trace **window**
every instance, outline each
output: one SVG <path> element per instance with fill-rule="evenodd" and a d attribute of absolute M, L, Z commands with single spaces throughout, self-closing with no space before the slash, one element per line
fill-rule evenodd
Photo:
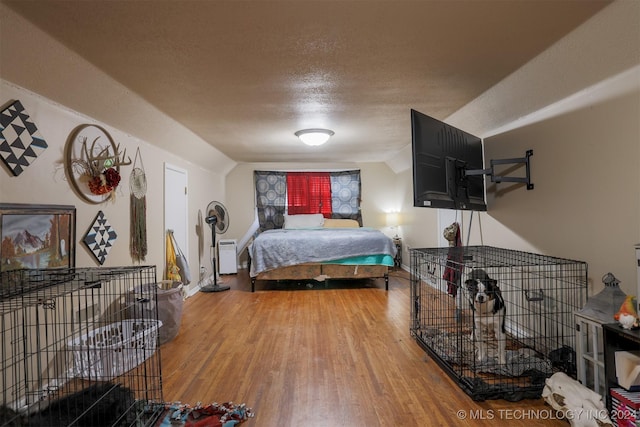
<path fill-rule="evenodd" d="M 322 213 L 325 218 L 331 218 L 332 209 L 331 188 L 331 180 L 328 172 L 291 172 L 287 174 L 287 204 L 288 214 L 292 215 L 297 214 L 307 214 Z"/>
<path fill-rule="evenodd" d="M 360 209 L 361 191 L 360 170 L 334 172 L 291 172 L 269 171 L 254 171 L 257 211 L 261 231 L 280 228 L 284 225 L 284 214 L 322 213 L 326 218 L 343 218 L 356 220 L 362 226 L 362 219 Z"/>

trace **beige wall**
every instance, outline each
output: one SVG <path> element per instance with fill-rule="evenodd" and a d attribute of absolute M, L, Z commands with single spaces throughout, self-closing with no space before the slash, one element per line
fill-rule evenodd
<path fill-rule="evenodd" d="M 163 186 L 165 162 L 187 171 L 189 184 L 188 207 L 188 247 L 183 249 L 188 255 L 193 278 L 197 281 L 200 261 L 198 239 L 195 228 L 199 209 L 204 211 L 210 200 L 225 200 L 224 183 L 225 175 L 236 163 L 184 127 L 93 66 L 4 5 L 0 3 L 0 65 L 0 106 L 19 98 L 50 146 L 24 173 L 15 178 L 5 167 L 0 173 L 0 203 L 68 204 L 77 206 L 77 266 L 97 266 L 93 258 L 80 242 L 97 212 L 102 209 L 118 233 L 118 237 L 105 265 L 130 265 L 129 248 L 129 200 L 128 177 L 131 167 L 121 170 L 123 179 L 115 202 L 92 206 L 78 198 L 65 180 L 62 163 L 65 140 L 76 126 L 87 123 L 98 124 L 106 128 L 114 139 L 133 156 L 140 147 L 148 182 L 147 207 L 148 255 L 145 263 L 157 266 L 158 276 L 162 278 L 164 266 L 164 215 Z M 210 233 L 205 232 L 203 264 L 209 273 L 212 269 L 209 260 Z"/>
<path fill-rule="evenodd" d="M 483 222 L 484 240 L 488 244 L 526 250 L 588 262 L 591 290 L 599 291 L 602 287 L 601 278 L 606 272 L 611 272 L 622 281 L 621 288 L 629 294 L 636 294 L 636 267 L 634 245 L 640 241 L 639 221 L 640 217 L 640 131 L 638 119 L 640 115 L 640 91 L 619 97 L 490 138 L 485 141 L 485 154 L 487 158 L 519 157 L 529 148 L 535 153 L 531 159 L 532 178 L 535 188 L 529 191 L 518 185 L 494 184 L 488 187 L 488 220 Z"/>
<path fill-rule="evenodd" d="M 640 30 L 637 21 L 640 12 L 640 3 L 636 1 L 618 0 L 537 57 L 449 117 L 444 121 L 485 138 L 485 159 L 522 157 L 527 149 L 534 149 L 530 170 L 535 189 L 529 192 L 520 185 L 506 183 L 488 186 L 488 212 L 475 214 L 469 234 L 470 213 L 458 213 L 471 244 L 484 244 L 585 261 L 589 264 L 590 295 L 602 289 L 601 277 L 609 271 L 621 280 L 621 288 L 628 294 L 639 294 L 634 247 L 640 240 Z M 404 224 L 401 228 L 406 246 L 437 246 L 438 210 L 413 207 L 411 192 L 412 178 L 410 149 L 405 149 L 389 162 L 397 173 L 397 190 L 406 192 L 402 207 Z"/>
<path fill-rule="evenodd" d="M 413 207 L 413 180 L 412 169 L 407 169 L 397 175 L 396 182 L 396 190 L 402 199 L 400 234 L 403 239 L 403 264 L 409 267 L 409 259 L 408 252 L 409 248 L 417 248 L 438 247 L 437 209 L 420 208 Z"/>
<path fill-rule="evenodd" d="M 175 153 L 181 158 L 209 170 L 224 174 L 235 165 L 233 161 L 184 126 L 172 119 L 106 74 L 42 31 L 5 5 L 0 2 L 0 78 L 33 92 L 71 110 L 79 112 L 95 121 L 104 123 L 152 144 L 156 147 Z M 7 98 L 0 93 L 0 103 Z"/>
<path fill-rule="evenodd" d="M 132 265 L 132 260 L 129 254 L 129 175 L 133 166 L 126 166 L 121 169 L 122 180 L 114 202 L 107 202 L 97 205 L 88 203 L 76 196 L 66 179 L 64 169 L 64 146 L 72 130 L 80 124 L 90 123 L 104 126 L 115 141 L 133 158 L 139 146 L 147 179 L 147 221 L 148 255 L 144 264 L 156 265 L 159 278 L 161 280 L 165 263 L 164 240 L 164 166 L 165 162 L 187 171 L 189 184 L 188 207 L 189 224 L 188 229 L 189 246 L 187 250 L 194 279 L 198 278 L 198 240 L 195 229 L 199 209 L 204 210 L 211 199 L 225 199 L 224 176 L 195 165 L 175 155 L 90 118 L 61 106 L 19 87 L 2 80 L 0 84 L 1 101 L 3 105 L 10 100 L 20 100 L 47 143 L 49 147 L 22 173 L 15 178 L 3 164 L 0 173 L 0 203 L 50 204 L 73 205 L 77 208 L 76 223 L 76 265 L 80 267 L 90 267 L 99 265 L 81 241 L 99 210 L 103 210 L 118 236 L 103 266 Z M 205 248 L 210 245 L 210 234 L 205 233 Z M 206 270 L 211 271 L 210 263 L 205 262 Z"/>
<path fill-rule="evenodd" d="M 640 88 L 587 104 L 582 107 L 485 139 L 485 160 L 523 157 L 527 149 L 532 149 L 531 174 L 534 190 L 527 191 L 522 184 L 506 183 L 489 183 L 487 189 L 488 211 L 474 215 L 469 242 L 526 251 L 587 262 L 589 267 L 589 293 L 594 294 L 602 289 L 601 277 L 610 271 L 622 282 L 620 286 L 628 294 L 637 295 L 637 269 L 634 248 L 640 239 Z M 413 207 L 411 193 L 405 189 L 406 196 L 402 210 L 405 223 L 401 228 L 406 246 L 437 246 L 437 210 Z M 398 188 L 411 189 L 412 171 L 408 170 L 398 174 Z M 469 212 L 459 213 L 463 229 L 463 242 L 467 240 Z M 497 172 L 524 177 L 524 168 L 511 171 L 502 166 Z"/>

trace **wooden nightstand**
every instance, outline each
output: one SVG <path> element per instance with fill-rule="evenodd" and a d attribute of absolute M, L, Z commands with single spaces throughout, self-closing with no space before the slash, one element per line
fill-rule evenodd
<path fill-rule="evenodd" d="M 397 249 L 397 253 L 394 259 L 394 268 L 401 268 L 402 266 L 402 239 L 399 237 L 394 237 L 392 240 Z"/>

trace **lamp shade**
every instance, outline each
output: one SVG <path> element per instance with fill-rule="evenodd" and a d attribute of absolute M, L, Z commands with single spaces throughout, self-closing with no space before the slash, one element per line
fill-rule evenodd
<path fill-rule="evenodd" d="M 585 317 L 602 324 L 608 323 L 612 323 L 614 318 L 614 314 L 618 311 L 621 305 L 625 300 L 627 296 L 619 287 L 619 281 L 614 277 L 612 273 L 608 273 L 603 276 L 603 281 L 605 288 L 599 293 L 594 296 L 589 298 L 587 302 L 582 309 L 576 312 L 576 315 Z"/>
<path fill-rule="evenodd" d="M 391 212 L 386 214 L 386 218 L 387 226 L 390 227 L 397 227 L 399 224 L 399 216 L 397 212 Z"/>
<path fill-rule="evenodd" d="M 307 145 L 314 146 L 318 146 L 326 143 L 331 136 L 335 134 L 333 131 L 326 129 L 306 129 L 295 132 L 295 134 L 301 141 Z"/>

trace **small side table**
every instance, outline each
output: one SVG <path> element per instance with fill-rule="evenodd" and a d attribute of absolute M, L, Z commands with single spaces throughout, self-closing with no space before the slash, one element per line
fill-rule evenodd
<path fill-rule="evenodd" d="M 394 268 L 401 268 L 402 264 L 402 239 L 399 237 L 394 237 L 392 240 L 397 250 L 396 257 L 395 255 L 394 262 Z"/>

